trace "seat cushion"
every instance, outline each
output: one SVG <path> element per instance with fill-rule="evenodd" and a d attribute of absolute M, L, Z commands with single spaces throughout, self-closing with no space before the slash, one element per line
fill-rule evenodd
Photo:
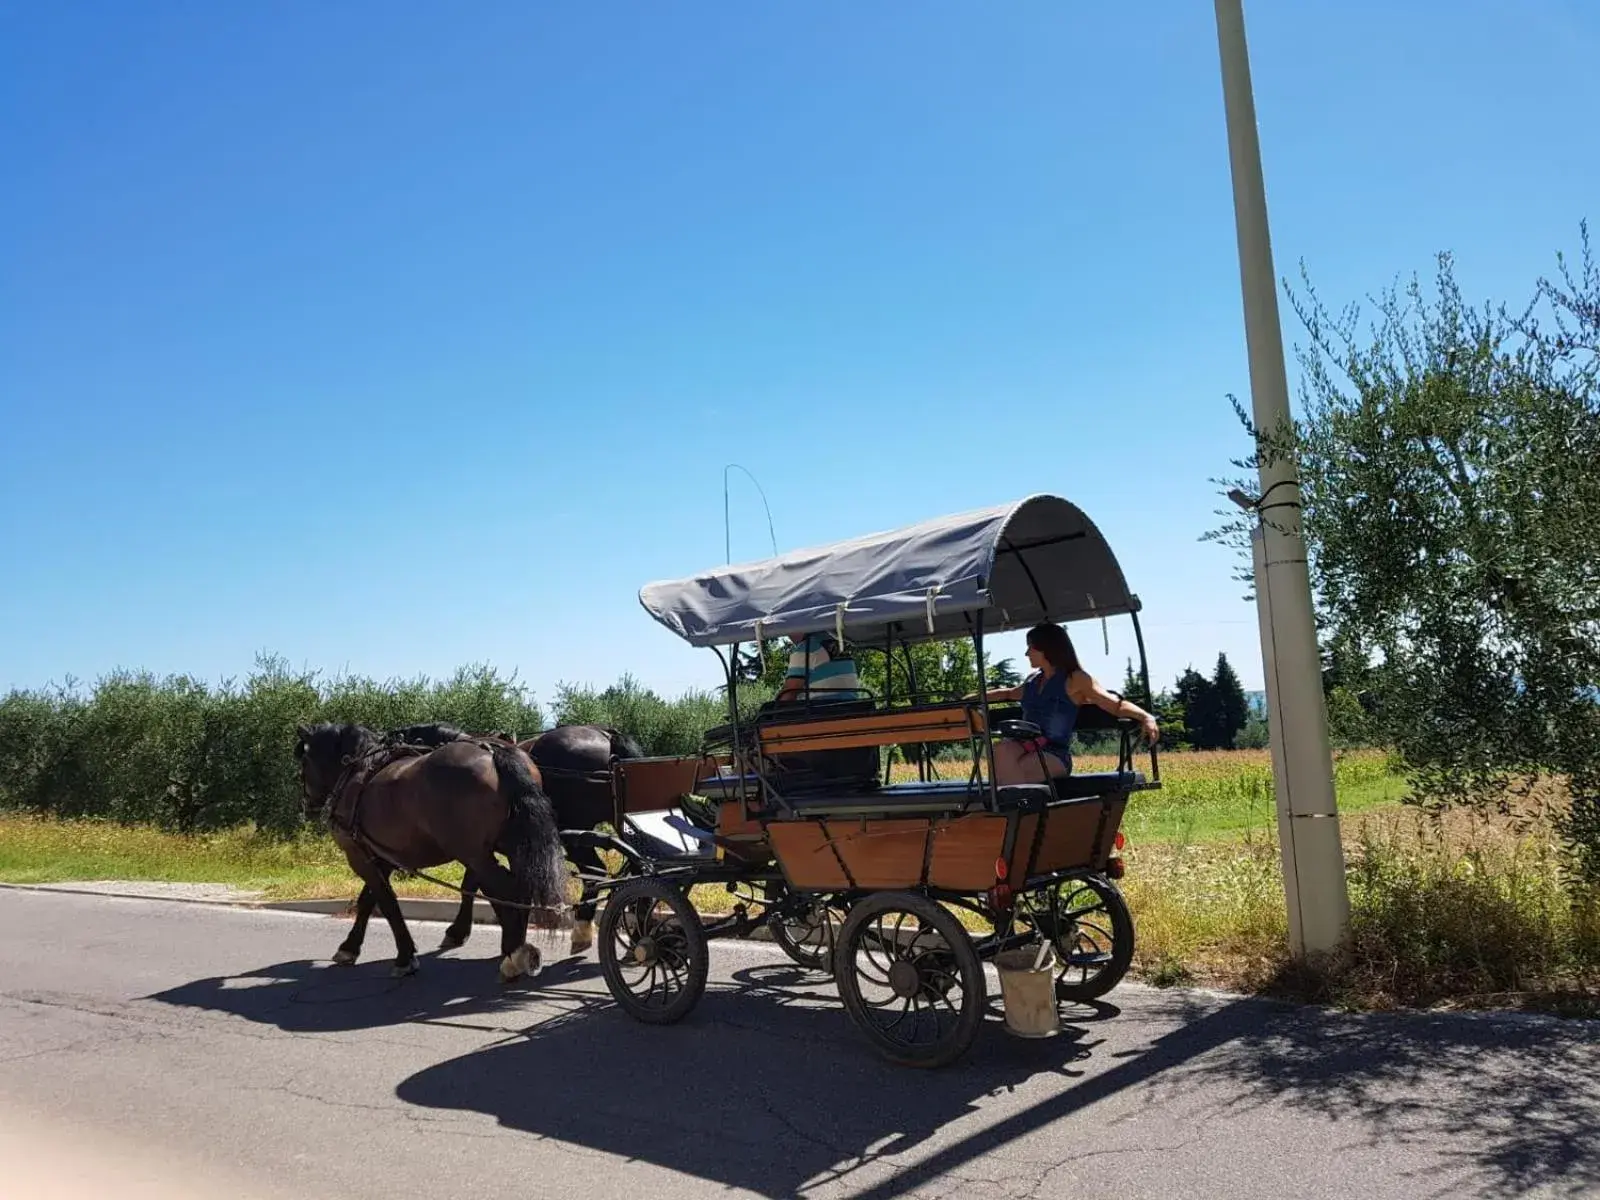
<path fill-rule="evenodd" d="M 1145 776 L 1141 771 L 1080 773 L 1052 777 L 1052 784 L 1058 797 L 1065 799 L 1074 798 L 1085 798 L 1132 790 L 1145 785 Z"/>

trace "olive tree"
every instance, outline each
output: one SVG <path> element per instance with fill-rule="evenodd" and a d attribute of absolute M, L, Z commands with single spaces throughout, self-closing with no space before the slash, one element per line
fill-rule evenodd
<path fill-rule="evenodd" d="M 1566 780 L 1572 803 L 1561 819 L 1578 866 L 1600 879 L 1600 493 L 1600 281 L 1585 228 L 1577 266 L 1558 256 L 1558 279 L 1540 278 L 1525 308 L 1470 307 L 1462 298 L 1448 253 L 1439 256 L 1433 297 L 1416 281 L 1381 294 L 1367 334 L 1358 333 L 1359 308 L 1331 316 L 1302 269 L 1304 294 L 1290 296 L 1310 343 L 1297 351 L 1303 371 L 1301 415 L 1277 430 L 1256 429 L 1236 399 L 1233 404 L 1255 443 L 1255 453 L 1233 465 L 1252 471 L 1263 457 L 1299 454 L 1303 521 L 1321 636 L 1341 661 L 1341 685 L 1370 697 L 1370 715 L 1412 771 L 1418 800 L 1437 805 L 1506 803 L 1520 782 L 1550 774 Z M 1208 536 L 1246 553 L 1253 513 L 1233 512 Z M 1241 480 L 1220 480 L 1224 488 L 1248 487 Z"/>

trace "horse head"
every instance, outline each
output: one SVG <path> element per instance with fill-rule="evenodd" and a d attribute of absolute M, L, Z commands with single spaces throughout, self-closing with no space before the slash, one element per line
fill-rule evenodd
<path fill-rule="evenodd" d="M 317 723 L 297 725 L 296 755 L 301 780 L 302 812 L 307 819 L 315 819 L 327 804 L 340 777 L 351 760 L 376 742 L 376 736 L 358 724 Z"/>

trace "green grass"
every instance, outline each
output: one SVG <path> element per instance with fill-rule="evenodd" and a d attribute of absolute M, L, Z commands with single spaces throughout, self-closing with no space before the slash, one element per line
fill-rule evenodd
<path fill-rule="evenodd" d="M 291 841 L 269 836 L 247 827 L 207 835 L 178 835 L 140 826 L 128 826 L 105 821 L 62 821 L 35 817 L 0 816 L 0 883 L 59 883 L 102 880 L 218 883 L 280 899 L 353 895 L 359 888 L 341 853 L 326 836 L 307 834 Z M 438 894 L 440 889 L 422 883 L 407 888 L 417 894 Z M 438 875 L 460 881 L 460 867 L 442 868 Z"/>
<path fill-rule="evenodd" d="M 37 883 L 107 880 L 217 883 L 262 892 L 271 899 L 353 895 L 358 886 L 341 854 L 325 834 L 309 833 L 287 841 L 244 827 L 214 834 L 182 835 L 106 821 L 67 821 L 19 816 L 0 816 L 0 882 Z M 1237 841 L 1268 831 L 1275 822 L 1268 756 L 1260 752 L 1169 755 L 1163 762 L 1163 789 L 1134 796 L 1123 824 L 1133 844 Z M 1340 809 L 1356 812 L 1398 802 L 1404 782 L 1386 772 L 1379 755 L 1351 755 L 1338 764 Z M 425 880 L 403 880 L 396 885 L 405 895 L 448 895 Z M 696 898 L 724 909 L 731 903 L 722 889 L 711 889 Z M 451 865 L 429 873 L 459 884 L 462 869 Z"/>

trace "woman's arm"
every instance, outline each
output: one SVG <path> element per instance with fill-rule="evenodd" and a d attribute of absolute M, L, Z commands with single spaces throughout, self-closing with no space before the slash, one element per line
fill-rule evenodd
<path fill-rule="evenodd" d="M 1147 739 L 1153 744 L 1159 736 L 1159 726 L 1154 716 L 1132 702 L 1112 695 L 1086 672 L 1079 670 L 1068 680 L 1067 689 L 1070 698 L 1080 706 L 1091 704 L 1104 710 L 1116 717 L 1141 721 Z"/>

